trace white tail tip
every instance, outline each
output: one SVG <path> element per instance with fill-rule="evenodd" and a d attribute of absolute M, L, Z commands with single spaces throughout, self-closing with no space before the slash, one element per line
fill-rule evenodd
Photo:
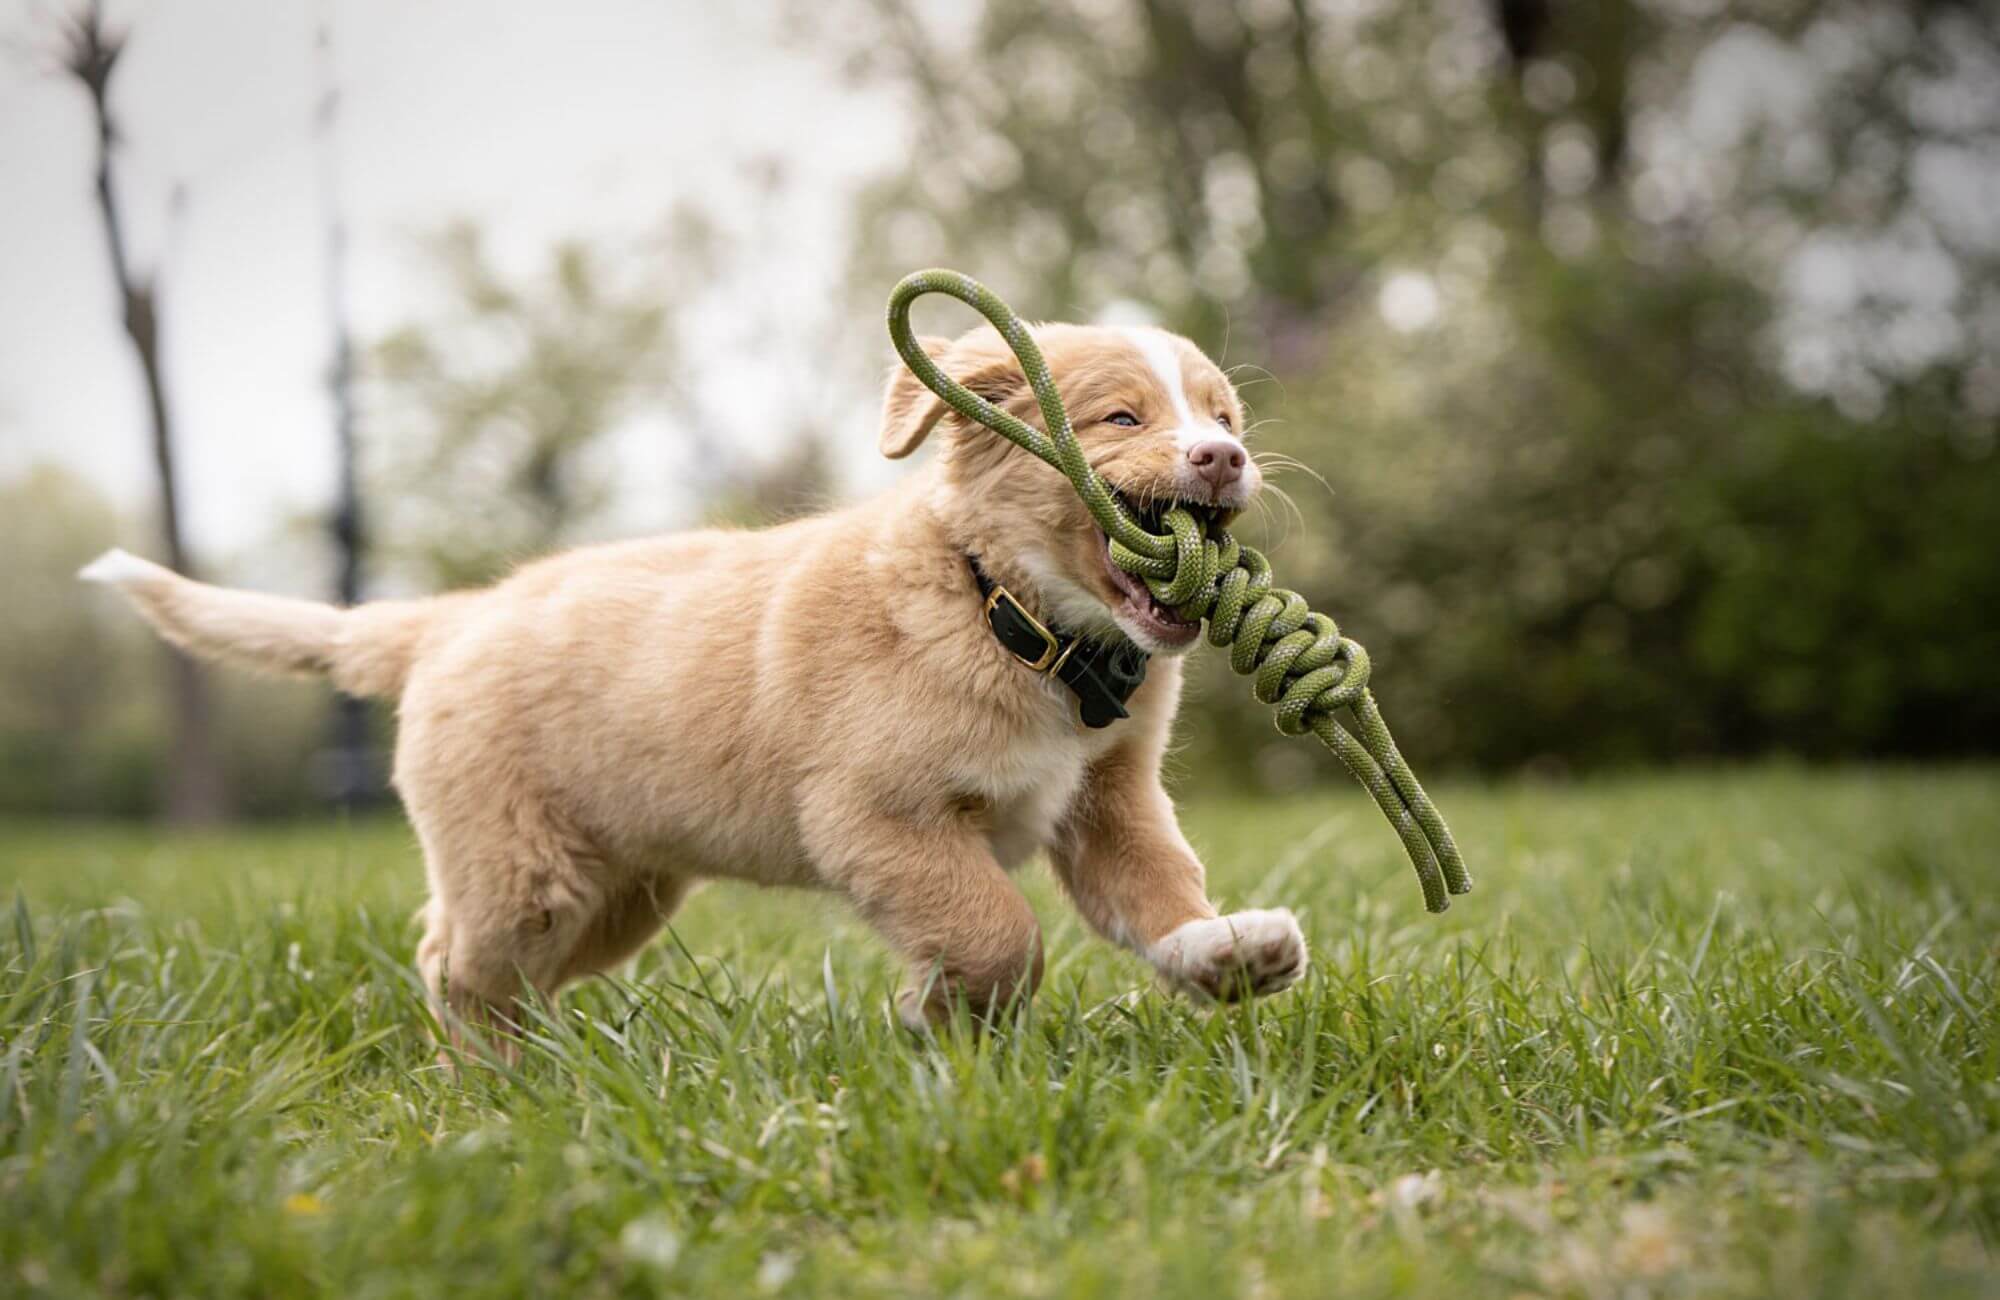
<path fill-rule="evenodd" d="M 120 585 L 151 576 L 159 571 L 157 566 L 120 548 L 112 548 L 95 559 L 79 571 L 78 578 L 87 582 L 111 585 Z"/>

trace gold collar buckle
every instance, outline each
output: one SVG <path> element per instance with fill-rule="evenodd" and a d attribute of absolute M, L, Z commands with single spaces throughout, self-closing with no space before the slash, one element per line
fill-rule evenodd
<path fill-rule="evenodd" d="M 1003 601 L 1021 623 L 1041 639 L 1043 648 L 1039 656 L 1031 658 L 1010 645 L 1006 647 L 1017 659 L 1034 672 L 1045 674 L 1057 669 L 1073 645 L 1067 646 L 1037 619 L 1003 586 L 996 584 L 985 602 L 985 614 L 990 625 L 994 611 Z"/>

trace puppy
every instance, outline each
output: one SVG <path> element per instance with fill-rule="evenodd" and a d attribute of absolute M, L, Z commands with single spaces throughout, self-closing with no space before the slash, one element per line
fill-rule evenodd
<path fill-rule="evenodd" d="M 585 548 L 530 564 L 489 589 L 343 608 L 201 585 L 115 550 L 80 575 L 122 589 L 166 638 L 191 651 L 281 672 L 326 675 L 343 692 L 398 701 L 394 780 L 422 846 L 430 888 L 416 962 L 449 1023 L 505 1027 L 526 984 L 543 995 L 624 961 L 656 933 L 697 881 L 714 878 L 835 890 L 908 960 L 911 978 L 896 1000 L 905 1023 L 920 1028 L 962 1002 L 981 1015 L 1031 995 L 1043 968 L 1038 920 L 1008 873 L 1044 850 L 1068 896 L 1095 931 L 1143 956 L 1172 987 L 1217 999 L 1283 990 L 1306 969 L 1306 944 L 1289 910 L 1217 913 L 1159 776 L 1181 685 L 1180 656 L 1199 635 L 1109 561 L 1107 542 L 1061 474 L 982 427 L 964 422 L 899 365 L 887 383 L 879 447 L 900 458 L 935 436 L 939 453 L 878 500 L 762 531 L 702 531 Z M 1035 328 L 1091 464 L 1139 512 L 1177 502 L 1228 517 L 1253 499 L 1262 479 L 1240 438 L 1242 408 L 1224 373 L 1186 339 L 1161 331 L 1046 324 Z M 994 331 L 922 344 L 962 384 L 1032 423 L 1040 419 L 1019 365 Z M 1086 723 L 1084 692 L 1050 664 L 1058 647 L 1146 665 L 1142 684 Z"/>

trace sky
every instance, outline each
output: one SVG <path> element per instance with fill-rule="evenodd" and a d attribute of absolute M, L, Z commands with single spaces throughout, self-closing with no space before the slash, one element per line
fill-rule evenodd
<path fill-rule="evenodd" d="M 332 416 L 323 381 L 330 353 L 322 163 L 312 124 L 322 78 L 314 38 L 330 20 L 334 75 L 342 91 L 333 175 L 350 228 L 348 310 L 359 340 L 423 315 L 436 300 L 413 244 L 455 217 L 476 218 L 504 267 L 527 272 L 562 238 L 634 239 L 655 226 L 678 198 L 698 197 L 722 220 L 752 221 L 737 170 L 760 157 L 782 160 L 791 179 L 763 274 L 786 293 L 830 294 L 841 267 L 852 188 L 903 146 L 903 120 L 887 101 L 849 89 L 784 30 L 779 5 L 628 0 L 560 6 L 529 0 L 109 0 L 108 14 L 132 34 L 112 92 L 125 137 L 118 167 L 135 261 L 159 272 L 170 398 L 180 427 L 184 512 L 195 551 L 222 556 L 256 546 L 286 516 L 324 508 L 333 489 Z M 123 508 L 144 510 L 154 490 L 141 378 L 120 324 L 92 190 L 92 125 L 84 91 L 51 69 L 61 0 L 5 0 L 0 18 L 0 479 L 51 460 L 80 472 Z M 759 418 L 758 397 L 810 388 L 815 357 L 698 346 L 698 359 L 748 442 L 784 424 Z M 622 433 L 621 462 L 639 490 L 674 473 L 663 440 L 641 426 Z"/>

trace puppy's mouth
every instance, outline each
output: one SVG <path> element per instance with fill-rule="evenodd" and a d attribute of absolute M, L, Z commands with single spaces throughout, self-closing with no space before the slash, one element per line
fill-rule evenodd
<path fill-rule="evenodd" d="M 1121 598 L 1114 610 L 1129 631 L 1140 631 L 1149 651 L 1173 651 L 1189 647 L 1200 634 L 1200 620 L 1185 619 L 1153 596 L 1143 579 L 1120 569 L 1111 559 L 1109 538 L 1100 532 L 1103 543 L 1101 551 L 1105 573 Z M 1167 532 L 1163 519 L 1168 510 L 1177 506 L 1188 511 L 1206 531 L 1228 523 L 1237 513 L 1236 509 L 1174 498 L 1155 499 L 1143 506 L 1115 488 L 1112 492 L 1141 525 L 1154 534 Z"/>

